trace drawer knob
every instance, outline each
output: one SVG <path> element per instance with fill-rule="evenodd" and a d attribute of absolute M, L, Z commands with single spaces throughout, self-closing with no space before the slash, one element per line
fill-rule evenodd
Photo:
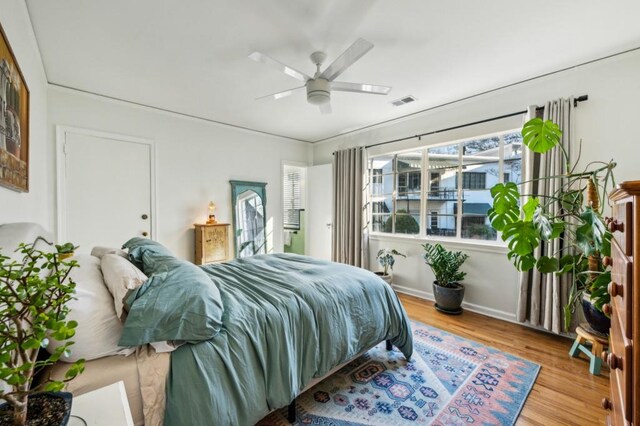
<path fill-rule="evenodd" d="M 602 408 L 605 410 L 612 410 L 613 407 L 612 406 L 611 401 L 607 398 L 606 397 L 602 399 L 601 404 Z"/>
<path fill-rule="evenodd" d="M 602 260 L 602 264 L 606 267 L 614 265 L 613 264 L 612 258 L 609 256 L 604 256 Z"/>
<path fill-rule="evenodd" d="M 608 291 L 611 297 L 615 297 L 618 296 L 623 297 L 623 286 L 614 282 L 610 282 L 608 286 Z"/>
<path fill-rule="evenodd" d="M 611 304 L 607 303 L 602 306 L 602 311 L 608 316 L 610 316 L 612 313 L 613 312 Z"/>
<path fill-rule="evenodd" d="M 609 222 L 609 229 L 611 233 L 613 233 L 617 231 L 624 232 L 624 224 L 617 221 L 617 220 L 614 219 Z"/>
<path fill-rule="evenodd" d="M 144 231 L 143 233 L 142 231 L 142 236 L 147 237 L 148 236 L 148 232 Z"/>
<path fill-rule="evenodd" d="M 612 353 L 610 353 L 607 358 L 607 363 L 612 371 L 618 369 L 622 370 L 623 368 L 623 361 L 622 357 L 619 357 Z"/>

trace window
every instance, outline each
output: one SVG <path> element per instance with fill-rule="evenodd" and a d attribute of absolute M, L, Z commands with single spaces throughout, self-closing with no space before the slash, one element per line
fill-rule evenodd
<path fill-rule="evenodd" d="M 430 228 L 433 229 L 437 229 L 438 227 L 438 211 L 431 211 L 430 216 Z"/>
<path fill-rule="evenodd" d="M 372 172 L 372 184 L 382 184 L 382 169 L 373 169 Z"/>
<path fill-rule="evenodd" d="M 413 152 L 375 157 L 370 160 L 371 191 L 372 215 L 371 224 L 372 231 L 403 234 L 418 234 L 420 229 L 421 188 L 422 174 L 422 151 Z M 380 172 L 373 173 L 373 170 L 380 170 Z"/>
<path fill-rule="evenodd" d="M 284 229 L 299 230 L 301 225 L 300 220 L 300 213 L 304 208 L 304 185 L 306 170 L 304 167 L 300 167 L 285 165 L 283 167 L 283 225 Z"/>
<path fill-rule="evenodd" d="M 371 158 L 370 163 L 372 215 L 371 226 L 373 232 L 487 240 L 497 240 L 497 234 L 490 225 L 488 213 L 492 203 L 490 188 L 500 182 L 521 183 L 521 168 L 522 138 L 519 131 L 512 130 L 489 136 L 428 147 L 410 152 L 383 155 Z M 423 170 L 425 191 L 422 190 Z"/>
<path fill-rule="evenodd" d="M 482 172 L 463 172 L 463 189 L 486 189 L 486 173 Z"/>

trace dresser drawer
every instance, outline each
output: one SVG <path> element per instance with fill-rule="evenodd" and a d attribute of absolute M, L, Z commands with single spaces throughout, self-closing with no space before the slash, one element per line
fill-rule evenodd
<path fill-rule="evenodd" d="M 624 254 L 628 256 L 632 256 L 633 218 L 633 201 L 624 201 L 613 205 L 613 219 L 609 224 L 609 228 L 612 233 L 614 238 L 619 244 Z"/>
<path fill-rule="evenodd" d="M 632 308 L 633 296 L 633 273 L 632 269 L 633 263 L 624 254 L 617 241 L 612 241 L 611 247 L 612 257 L 611 283 L 609 285 L 609 293 L 612 299 L 616 301 L 617 312 L 622 322 L 622 327 L 626 337 L 632 339 L 632 318 L 633 312 Z"/>
<path fill-rule="evenodd" d="M 632 421 L 633 395 L 633 353 L 631 341 L 622 332 L 620 319 L 616 312 L 616 302 L 613 300 L 614 310 L 611 320 L 610 349 L 609 347 L 608 363 L 611 369 L 610 374 L 613 410 L 615 419 L 616 412 L 621 413 L 624 418 L 630 422 Z"/>

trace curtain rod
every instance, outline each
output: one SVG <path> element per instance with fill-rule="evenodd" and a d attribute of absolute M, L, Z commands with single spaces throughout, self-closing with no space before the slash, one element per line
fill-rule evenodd
<path fill-rule="evenodd" d="M 383 142 L 381 142 L 365 146 L 364 148 L 368 148 L 399 142 L 416 138 L 420 139 L 421 137 L 458 129 L 493 121 L 520 115 L 527 113 L 527 110 L 524 110 L 499 116 L 459 125 L 424 133 L 401 138 Z M 588 95 L 584 95 L 574 98 L 573 103 L 574 107 L 577 107 L 578 103 L 588 100 Z M 538 107 L 537 110 L 539 111 L 544 109 L 544 107 Z"/>

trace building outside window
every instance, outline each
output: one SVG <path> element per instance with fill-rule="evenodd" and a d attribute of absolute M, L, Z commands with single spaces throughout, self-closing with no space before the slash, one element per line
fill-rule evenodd
<path fill-rule="evenodd" d="M 370 157 L 371 194 L 372 209 L 371 228 L 373 232 L 397 234 L 408 234 L 465 239 L 496 240 L 497 234 L 490 225 L 488 213 L 492 203 L 490 188 L 499 182 L 521 182 L 521 166 L 522 138 L 519 131 L 513 130 L 489 136 L 426 147 L 408 152 Z M 426 191 L 421 191 L 423 178 Z"/>

